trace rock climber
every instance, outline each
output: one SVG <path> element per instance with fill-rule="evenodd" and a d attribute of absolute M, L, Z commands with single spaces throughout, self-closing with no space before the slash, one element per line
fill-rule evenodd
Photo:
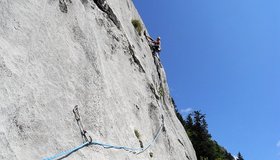
<path fill-rule="evenodd" d="M 159 53 L 161 50 L 161 38 L 159 37 L 156 38 L 158 39 L 154 40 L 150 37 L 146 35 L 146 31 L 144 31 L 144 34 L 146 38 L 149 43 L 150 48 L 151 48 L 153 53 Z"/>

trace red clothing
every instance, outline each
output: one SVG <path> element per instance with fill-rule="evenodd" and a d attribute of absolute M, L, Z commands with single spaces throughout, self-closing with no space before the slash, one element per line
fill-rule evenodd
<path fill-rule="evenodd" d="M 153 44 L 156 46 L 160 46 L 160 40 L 155 40 L 157 41 L 153 41 Z"/>

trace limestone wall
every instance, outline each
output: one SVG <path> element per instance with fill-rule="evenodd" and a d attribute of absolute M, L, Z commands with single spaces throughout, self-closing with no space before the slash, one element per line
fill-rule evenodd
<path fill-rule="evenodd" d="M 176 117 L 170 98 L 165 73 L 158 59 L 154 57 L 143 35 L 139 36 L 131 23 L 132 19 L 141 19 L 131 0 L 18 0 L 0 0 L 0 139 L 0 160 L 31 160 L 42 159 L 82 144 L 83 140 L 72 110 L 78 104 L 84 128 L 93 139 L 101 142 L 138 148 L 140 147 L 139 139 L 145 147 L 152 139 L 164 118 L 164 127 L 154 145 L 141 154 L 134 154 L 123 150 L 109 149 L 92 145 L 84 148 L 64 158 L 71 160 L 146 160 L 150 159 L 163 160 L 196 160 L 194 150 L 182 126 Z M 135 130 L 139 133 L 140 137 L 135 136 Z"/>

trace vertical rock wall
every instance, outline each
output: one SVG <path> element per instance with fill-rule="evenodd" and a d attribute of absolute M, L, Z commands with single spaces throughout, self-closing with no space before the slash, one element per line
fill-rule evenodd
<path fill-rule="evenodd" d="M 33 160 L 51 156 L 64 150 L 72 148 L 83 143 L 79 128 L 74 117 L 72 110 L 78 104 L 83 126 L 93 140 L 119 145 L 137 148 L 148 145 L 155 135 L 164 119 L 164 126 L 154 144 L 143 153 L 135 154 L 123 150 L 109 149 L 94 145 L 88 146 L 72 154 L 64 159 L 79 160 L 97 159 L 102 160 L 133 160 L 137 159 L 146 160 L 150 159 L 165 160 L 196 160 L 194 150 L 182 126 L 176 117 L 170 98 L 164 70 L 157 58 L 153 56 L 149 47 L 143 36 L 139 36 L 131 23 L 132 19 L 141 19 L 131 0 L 107 1 L 99 0 L 0 0 L 0 123 L 0 159 L 7 160 Z"/>

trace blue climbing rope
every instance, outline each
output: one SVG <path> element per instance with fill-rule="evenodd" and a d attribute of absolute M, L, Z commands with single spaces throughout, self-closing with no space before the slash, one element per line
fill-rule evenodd
<path fill-rule="evenodd" d="M 147 147 L 141 148 L 143 149 L 139 152 L 137 154 L 141 153 L 145 151 L 152 145 L 153 145 L 158 138 L 161 132 L 160 133 L 161 129 L 162 131 L 163 125 L 162 123 L 159 129 L 156 134 L 156 135 L 152 141 L 147 145 L 145 146 Z"/>
<path fill-rule="evenodd" d="M 55 155 L 51 157 L 45 158 L 42 159 L 44 160 L 53 160 L 64 157 L 76 151 L 81 149 L 86 146 L 90 144 L 90 142 L 87 142 L 70 150 L 67 150 Z"/>
<path fill-rule="evenodd" d="M 117 146 L 109 144 L 107 144 L 95 141 L 89 141 L 85 143 L 81 144 L 81 145 L 69 150 L 64 151 L 55 155 L 51 157 L 45 158 L 42 159 L 45 160 L 55 160 L 60 158 L 60 159 L 69 155 L 74 152 L 79 150 L 86 146 L 93 145 L 98 145 L 103 147 L 107 149 L 111 148 L 116 149 L 123 150 L 131 152 L 135 154 L 138 154 L 143 152 L 148 149 L 151 145 L 153 145 L 159 136 L 163 127 L 163 124 L 161 124 L 160 128 L 158 130 L 155 135 L 153 140 L 146 146 L 142 148 L 133 148 L 122 146 Z"/>

